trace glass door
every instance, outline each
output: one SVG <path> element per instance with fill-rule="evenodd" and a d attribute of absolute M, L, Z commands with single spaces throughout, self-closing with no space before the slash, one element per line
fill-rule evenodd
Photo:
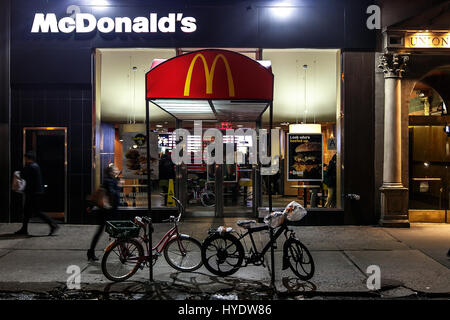
<path fill-rule="evenodd" d="M 24 155 L 28 151 L 34 151 L 36 155 L 36 161 L 40 167 L 44 186 L 44 193 L 42 201 L 42 211 L 52 218 L 61 221 L 67 222 L 67 218 L 66 214 L 67 210 L 67 128 L 44 127 L 42 128 L 24 128 L 24 136 L 23 151 Z"/>
<path fill-rule="evenodd" d="M 409 127 L 410 148 L 409 157 L 409 198 L 410 222 L 448 222 L 447 212 L 449 207 L 449 179 L 450 151 L 450 139 L 445 132 L 445 126 L 433 125 L 419 125 Z"/>

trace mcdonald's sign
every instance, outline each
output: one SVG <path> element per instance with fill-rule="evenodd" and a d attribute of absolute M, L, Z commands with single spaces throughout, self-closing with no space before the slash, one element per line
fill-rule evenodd
<path fill-rule="evenodd" d="M 222 60 L 225 66 L 226 70 L 226 74 L 228 82 L 228 90 L 230 98 L 235 96 L 235 92 L 232 74 L 229 64 L 226 58 L 223 54 L 217 54 L 214 59 L 210 71 L 208 65 L 204 56 L 202 53 L 198 53 L 193 58 L 188 70 L 184 90 L 184 96 L 188 97 L 190 92 L 190 88 L 193 70 L 196 62 L 199 57 L 203 63 L 203 68 L 205 73 L 206 85 L 206 94 L 213 94 L 213 82 L 216 65 L 217 61 L 220 59 Z"/>
<path fill-rule="evenodd" d="M 263 64 L 246 56 L 232 51 L 215 49 L 207 49 L 189 53 L 166 60 L 155 60 L 150 71 L 146 75 L 147 99 L 208 99 L 237 100 L 241 99 L 250 100 L 273 100 L 273 75 L 269 64 Z"/>

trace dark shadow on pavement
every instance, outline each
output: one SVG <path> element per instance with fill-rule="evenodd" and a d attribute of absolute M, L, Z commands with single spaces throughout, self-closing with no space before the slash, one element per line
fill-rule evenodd
<path fill-rule="evenodd" d="M 309 281 L 303 281 L 297 278 L 286 277 L 282 277 L 282 284 L 287 290 L 287 294 L 296 293 L 314 292 L 318 289 L 317 288 L 315 284 Z"/>
<path fill-rule="evenodd" d="M 0 234 L 0 240 L 5 240 L 22 239 L 33 238 L 44 237 L 48 237 L 48 235 L 29 235 L 31 234 L 26 235 L 16 234 L 12 233 L 10 234 Z"/>
<path fill-rule="evenodd" d="M 138 281 L 112 282 L 107 284 L 103 287 L 102 294 L 110 297 L 117 293 L 139 295 L 139 299 L 153 299 L 168 300 L 189 299 L 189 297 L 194 297 L 202 299 L 208 299 L 215 294 L 226 295 L 233 295 L 237 296 L 241 299 L 273 298 L 276 293 L 274 288 L 268 282 L 231 277 L 219 277 L 204 273 L 198 272 L 187 273 L 179 272 L 170 274 L 171 280 L 165 281 L 144 282 Z"/>

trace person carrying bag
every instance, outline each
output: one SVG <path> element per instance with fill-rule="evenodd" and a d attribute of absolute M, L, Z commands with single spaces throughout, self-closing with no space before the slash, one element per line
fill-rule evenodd
<path fill-rule="evenodd" d="M 95 248 L 102 233 L 106 225 L 106 221 L 111 219 L 116 212 L 116 210 L 120 202 L 119 171 L 112 163 L 104 170 L 104 178 L 102 186 L 93 193 L 89 198 L 92 205 L 91 212 L 95 210 L 97 217 L 98 227 L 91 241 L 90 249 L 87 252 L 88 261 L 95 261 L 100 259 L 95 256 Z"/>
<path fill-rule="evenodd" d="M 18 235 L 28 235 L 28 224 L 31 217 L 36 216 L 48 224 L 50 229 L 49 236 L 53 235 L 59 227 L 56 222 L 41 211 L 42 196 L 44 192 L 40 167 L 36 162 L 36 155 L 34 151 L 29 151 L 24 154 L 25 166 L 21 173 L 16 175 L 17 172 L 14 173 L 12 187 L 14 191 L 24 194 L 25 198 L 24 205 L 23 223 L 21 229 L 20 229 L 14 233 Z"/>
<path fill-rule="evenodd" d="M 26 181 L 25 180 L 21 178 L 21 172 L 19 171 L 15 171 L 13 175 L 12 186 L 12 190 L 15 192 L 20 193 L 24 193 L 26 185 Z"/>

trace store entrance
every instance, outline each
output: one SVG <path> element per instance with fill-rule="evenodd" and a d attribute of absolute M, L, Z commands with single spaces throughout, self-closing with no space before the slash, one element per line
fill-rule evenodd
<path fill-rule="evenodd" d="M 187 165 L 187 208 L 190 216 L 214 216 L 216 203 L 216 187 L 217 175 L 220 171 L 222 175 L 221 181 L 223 205 L 223 214 L 227 217 L 250 217 L 254 216 L 253 204 L 254 190 L 255 168 L 249 161 L 249 157 L 250 149 L 253 144 L 252 137 L 241 134 L 236 134 L 233 136 L 228 136 L 226 130 L 236 130 L 241 129 L 243 133 L 250 129 L 254 130 L 256 128 L 255 123 L 245 122 L 213 122 L 204 124 L 203 132 L 208 128 L 215 128 L 220 130 L 223 134 L 223 159 L 227 159 L 226 150 L 232 150 L 233 163 L 229 163 L 208 165 L 204 163 Z M 203 149 L 207 146 L 207 141 L 202 141 L 200 137 L 194 135 L 188 138 L 188 148 L 191 150 Z M 237 163 L 237 153 L 243 157 L 244 163 Z"/>
<path fill-rule="evenodd" d="M 247 150 L 250 145 L 257 146 L 256 128 L 262 128 L 263 113 L 269 109 L 269 130 L 273 126 L 273 75 L 270 61 L 257 61 L 234 51 L 215 49 L 205 49 L 184 54 L 168 60 L 155 59 L 150 70 L 146 75 L 147 105 L 146 121 L 150 123 L 151 119 L 149 108 L 151 103 L 169 114 L 176 120 L 177 125 L 175 157 L 179 159 L 177 166 L 177 185 L 175 194 L 181 198 L 181 202 L 186 205 L 191 216 L 212 215 L 216 217 L 235 216 L 245 216 L 247 212 L 256 217 L 259 203 L 254 201 L 253 194 L 260 194 L 252 189 L 258 184 L 254 181 L 261 166 L 257 161 L 258 149 Z M 243 166 L 239 173 L 239 165 L 247 162 L 241 160 L 249 151 L 252 155 L 252 167 Z M 245 129 L 252 131 L 246 140 Z M 245 126 L 238 122 L 247 122 L 252 126 Z M 193 130 L 187 123 L 193 123 Z M 196 210 L 192 210 L 192 205 L 196 205 Z M 204 64 L 195 64 L 198 60 Z M 171 75 L 169 83 L 167 75 Z M 235 160 L 239 153 L 239 161 Z M 218 149 L 222 154 L 216 154 Z"/>
<path fill-rule="evenodd" d="M 249 161 L 249 153 L 253 144 L 252 137 L 244 134 L 250 129 L 255 130 L 255 123 L 247 122 L 221 122 L 215 121 L 202 123 L 202 136 L 195 134 L 193 121 L 183 121 L 183 126 L 192 133 L 188 138 L 188 150 L 192 152 L 192 163 L 185 166 L 186 172 L 182 171 L 182 179 L 187 191 L 186 196 L 187 212 L 190 217 L 215 216 L 218 192 L 223 204 L 223 215 L 227 217 L 252 217 L 255 213 L 253 206 L 254 167 Z M 209 143 L 208 137 L 203 140 L 203 136 L 208 129 L 217 129 L 223 134 L 223 157 L 225 164 L 208 164 L 197 158 L 201 158 Z M 236 130 L 241 129 L 241 133 L 235 133 L 233 137 L 227 134 L 226 130 Z M 244 163 L 237 163 L 238 152 Z M 220 171 L 222 179 L 216 178 Z M 229 153 L 227 160 L 227 149 Z M 219 181 L 219 186 L 215 184 Z"/>
<path fill-rule="evenodd" d="M 449 189 L 450 175 L 449 169 L 450 163 L 450 117 L 447 113 L 447 108 L 444 100 L 425 78 L 416 84 L 411 96 L 409 106 L 409 222 L 427 222 L 444 223 L 449 222 Z"/>
<path fill-rule="evenodd" d="M 61 128 L 46 127 L 42 128 L 24 128 L 24 135 L 23 152 L 32 151 L 36 152 L 36 162 L 40 165 L 44 188 L 44 192 L 41 210 L 52 218 L 63 222 L 67 222 L 66 210 L 67 194 L 66 190 L 67 172 L 66 168 L 67 164 L 66 156 L 67 154 L 67 128 Z"/>

